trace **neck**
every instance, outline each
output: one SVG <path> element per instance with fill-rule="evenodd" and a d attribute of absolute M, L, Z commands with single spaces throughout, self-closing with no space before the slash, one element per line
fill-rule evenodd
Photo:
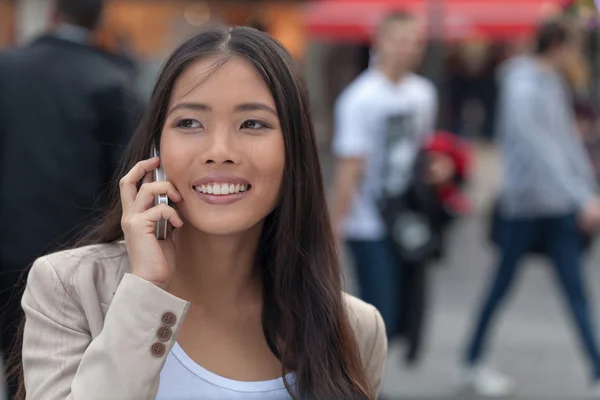
<path fill-rule="evenodd" d="M 262 223 L 248 231 L 232 235 L 212 235 L 199 231 L 192 227 L 183 227 L 177 234 L 176 270 L 167 291 L 188 301 L 197 308 L 212 311 L 247 304 L 254 304 L 262 299 L 262 282 L 256 262 L 256 256 L 262 228 Z"/>
<path fill-rule="evenodd" d="M 74 25 L 64 21 L 60 22 L 54 32 L 57 37 L 75 42 L 87 44 L 92 40 L 93 32 L 83 27 L 76 25 Z"/>
<path fill-rule="evenodd" d="M 382 62 L 376 63 L 376 68 L 390 81 L 395 83 L 399 82 L 407 75 L 409 71 L 402 68 Z"/>
<path fill-rule="evenodd" d="M 553 57 L 549 55 L 538 55 L 537 54 L 536 59 L 539 65 L 546 69 L 555 71 L 559 70 L 558 66 L 556 64 L 554 57 Z"/>

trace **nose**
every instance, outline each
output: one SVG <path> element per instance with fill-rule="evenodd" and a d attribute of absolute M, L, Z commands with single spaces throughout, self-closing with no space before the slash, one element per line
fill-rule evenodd
<path fill-rule="evenodd" d="M 203 154 L 203 164 L 239 164 L 241 160 L 241 157 L 236 147 L 235 142 L 234 134 L 224 129 L 219 129 L 207 135 L 207 140 L 203 143 L 205 147 Z"/>

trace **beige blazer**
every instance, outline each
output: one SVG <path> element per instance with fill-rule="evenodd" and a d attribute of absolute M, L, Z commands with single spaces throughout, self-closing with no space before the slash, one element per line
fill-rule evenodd
<path fill-rule="evenodd" d="M 22 302 L 26 318 L 23 346 L 23 363 L 27 400 L 154 400 L 158 391 L 160 373 L 166 358 L 176 339 L 178 331 L 189 307 L 189 303 L 130 273 L 130 267 L 124 242 L 112 244 L 91 246 L 48 255 L 37 260 L 31 269 Z M 367 376 L 372 386 L 379 392 L 387 351 L 387 342 L 384 324 L 378 311 L 372 306 L 345 293 L 345 299 L 350 320 L 356 336 Z"/>

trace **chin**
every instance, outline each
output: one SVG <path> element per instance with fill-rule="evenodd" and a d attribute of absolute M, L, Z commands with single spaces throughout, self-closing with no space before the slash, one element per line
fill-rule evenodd
<path fill-rule="evenodd" d="M 192 226 L 199 231 L 209 235 L 220 235 L 218 236 L 234 235 L 247 232 L 258 226 L 263 221 L 248 221 L 232 215 L 230 218 L 224 217 L 219 218 L 213 217 L 206 217 L 188 220 L 188 224 Z"/>

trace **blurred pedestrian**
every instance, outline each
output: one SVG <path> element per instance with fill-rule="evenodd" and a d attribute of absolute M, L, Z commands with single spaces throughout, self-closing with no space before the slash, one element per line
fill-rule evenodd
<path fill-rule="evenodd" d="M 0 176 L 0 221 L 5 227 L 0 234 L 0 341 L 2 353 L 8 354 L 15 333 L 20 311 L 18 294 L 14 289 L 23 270 L 41 254 L 71 242 L 92 219 L 101 214 L 104 207 L 103 192 L 115 169 L 135 124 L 134 106 L 127 94 L 128 88 L 127 76 L 120 67 L 102 52 L 91 45 L 93 34 L 101 19 L 104 5 L 102 0 L 58 0 L 56 4 L 55 29 L 24 47 L 3 55 L 0 59 Z M 10 382 L 9 389 L 14 394 L 15 382 Z"/>
<path fill-rule="evenodd" d="M 436 89 L 429 80 L 412 72 L 421 60 L 425 42 L 424 24 L 406 12 L 393 12 L 385 17 L 378 28 L 373 49 L 372 65 L 342 92 L 335 107 L 335 132 L 332 151 L 336 157 L 334 196 L 332 206 L 333 222 L 339 242 L 345 240 L 354 258 L 361 298 L 378 308 L 385 320 L 388 337 L 396 336 L 399 328 L 401 271 L 379 204 L 384 193 L 401 194 L 407 189 L 413 175 L 415 161 L 425 139 L 433 132 L 438 104 Z"/>
<path fill-rule="evenodd" d="M 416 158 L 413 170 L 408 176 L 409 184 L 399 195 L 383 196 L 380 200 L 380 207 L 399 273 L 396 289 L 399 294 L 398 306 L 397 329 L 392 334 L 397 338 L 401 338 L 405 346 L 404 360 L 409 365 L 415 365 L 420 359 L 429 303 L 429 290 L 428 267 L 432 261 L 438 261 L 444 257 L 447 229 L 458 218 L 470 212 L 470 202 L 463 190 L 468 179 L 470 167 L 470 147 L 465 140 L 450 132 L 438 131 L 426 140 Z"/>
<path fill-rule="evenodd" d="M 577 327 L 580 338 L 591 365 L 591 376 L 596 383 L 596 391 L 600 395 L 600 357 L 582 274 L 583 232 L 593 232 L 600 225 L 600 206 L 594 174 L 587 155 L 577 133 L 568 88 L 561 73 L 573 50 L 568 29 L 561 21 L 552 21 L 539 26 L 534 56 L 521 56 L 508 61 L 500 71 L 501 94 L 498 132 L 504 160 L 504 182 L 499 202 L 500 225 L 498 233 L 500 252 L 500 259 L 478 317 L 466 354 L 466 382 L 482 395 L 506 395 L 513 391 L 514 385 L 509 378 L 483 364 L 485 346 L 494 317 L 514 283 L 519 263 L 526 254 L 540 247 L 551 259 Z"/>

